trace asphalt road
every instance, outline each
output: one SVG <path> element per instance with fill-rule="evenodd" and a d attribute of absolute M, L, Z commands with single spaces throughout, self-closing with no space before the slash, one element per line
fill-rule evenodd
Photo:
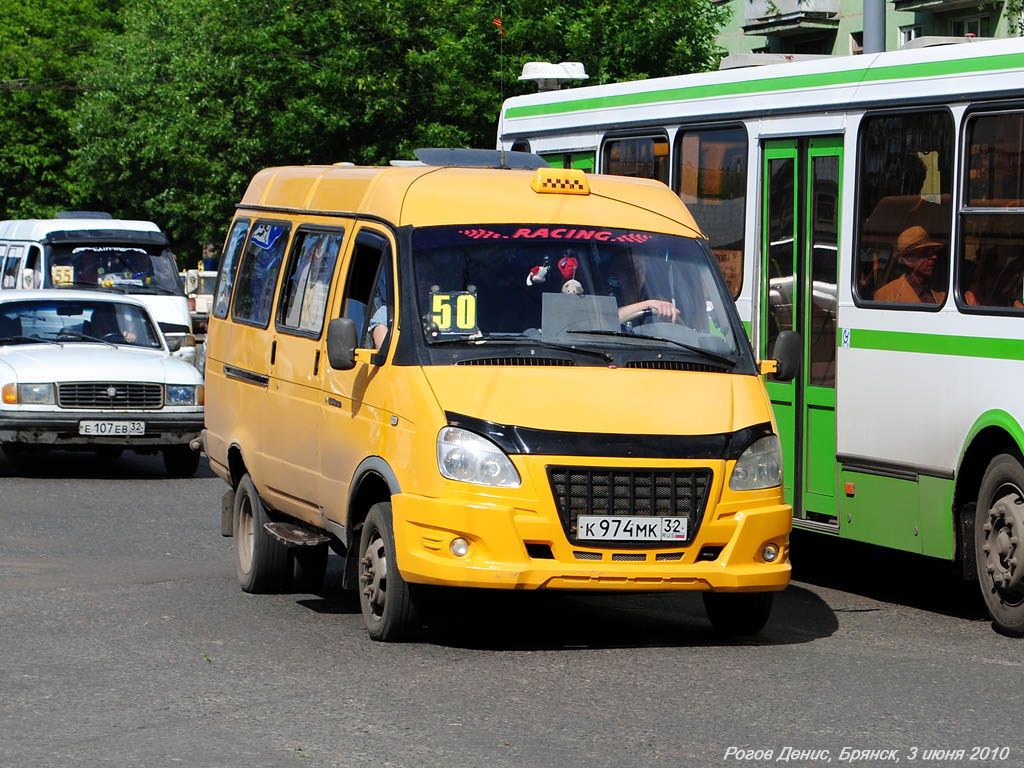
<path fill-rule="evenodd" d="M 756 640 L 725 641 L 710 629 L 698 595 L 590 596 L 518 593 L 460 602 L 458 610 L 415 642 L 388 646 L 368 640 L 354 596 L 339 591 L 336 557 L 321 594 L 244 595 L 235 582 L 231 540 L 219 536 L 219 500 L 226 487 L 203 464 L 194 480 L 167 480 L 159 458 L 131 455 L 106 463 L 88 455 L 54 454 L 19 475 L 0 458 L 0 766 L 536 766 L 873 765 L 1024 765 L 1024 643 L 993 633 L 974 588 L 964 589 L 939 563 L 804 537 L 794 539 L 795 583 L 778 597 L 770 624 Z"/>

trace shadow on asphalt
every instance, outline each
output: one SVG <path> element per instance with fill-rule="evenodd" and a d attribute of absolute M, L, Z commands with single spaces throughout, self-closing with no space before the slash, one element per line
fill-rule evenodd
<path fill-rule="evenodd" d="M 707 620 L 700 593 L 596 593 L 454 589 L 432 590 L 423 627 L 413 641 L 452 647 L 486 650 L 554 650 L 644 647 L 768 646 L 804 643 L 833 634 L 839 626 L 836 616 L 824 601 L 813 592 L 795 585 L 775 595 L 773 612 L 765 629 L 758 636 L 733 638 L 718 634 Z M 315 597 L 296 600 L 298 604 L 319 614 L 359 615 L 360 610 L 357 592 L 340 590 L 341 558 L 331 555 L 323 590 Z"/>
<path fill-rule="evenodd" d="M 13 463 L 0 452 L 0 477 L 23 477 L 27 478 L 131 480 L 151 478 L 156 479 L 169 479 L 160 454 L 137 454 L 127 449 L 119 458 L 102 458 L 91 450 L 73 451 L 55 449 L 42 452 L 29 452 Z M 210 468 L 207 459 L 203 454 L 195 478 L 211 478 L 216 476 Z"/>
<path fill-rule="evenodd" d="M 896 604 L 963 619 L 974 620 L 987 618 L 987 613 L 976 581 L 966 582 L 960 576 L 954 565 L 947 561 L 802 531 L 794 531 L 791 537 L 791 560 L 793 564 L 793 580 L 859 595 L 884 603 Z"/>

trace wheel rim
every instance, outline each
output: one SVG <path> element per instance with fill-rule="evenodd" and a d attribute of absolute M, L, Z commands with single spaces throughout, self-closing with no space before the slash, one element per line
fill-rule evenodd
<path fill-rule="evenodd" d="M 360 563 L 360 584 L 363 597 L 374 619 L 379 620 L 383 615 L 386 604 L 387 568 L 387 559 L 383 539 L 378 530 L 374 529 L 371 533 L 366 551 Z"/>
<path fill-rule="evenodd" d="M 1023 553 L 1020 546 L 1021 536 L 1024 532 L 1024 492 L 1014 484 L 1007 483 L 999 487 L 993 498 L 984 527 L 984 538 L 982 549 L 985 556 L 985 565 L 991 584 L 992 591 L 997 594 L 1002 602 L 1008 605 L 1019 605 L 1024 602 L 1024 563 L 1019 562 Z"/>
<path fill-rule="evenodd" d="M 247 495 L 242 498 L 239 513 L 237 540 L 239 562 L 240 566 L 245 573 L 250 571 L 254 556 L 255 536 L 255 523 L 250 499 Z"/>

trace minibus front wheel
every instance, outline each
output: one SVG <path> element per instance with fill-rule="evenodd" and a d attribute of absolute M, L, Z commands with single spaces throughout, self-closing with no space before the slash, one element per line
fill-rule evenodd
<path fill-rule="evenodd" d="M 412 590 L 398 571 L 392 519 L 392 511 L 390 502 L 381 502 L 371 507 L 364 522 L 360 536 L 358 569 L 359 577 L 358 587 L 361 610 L 371 639 L 379 641 L 390 642 L 404 639 L 417 627 L 418 619 L 412 599 Z"/>
<path fill-rule="evenodd" d="M 703 600 L 707 616 L 716 630 L 723 634 L 737 636 L 757 634 L 763 629 L 769 617 L 773 602 L 773 592 L 732 593 L 703 592 Z"/>

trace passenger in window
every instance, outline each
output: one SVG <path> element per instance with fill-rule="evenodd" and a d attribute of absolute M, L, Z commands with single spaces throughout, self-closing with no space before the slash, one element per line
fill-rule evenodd
<path fill-rule="evenodd" d="M 1018 258 L 1011 259 L 1001 265 L 994 251 L 989 249 L 976 263 L 972 277 L 971 286 L 964 293 L 964 300 L 967 305 L 973 306 L 1024 309 L 1022 298 L 1022 288 L 1024 288 L 1024 261 Z"/>
<path fill-rule="evenodd" d="M 378 281 L 371 304 L 375 308 L 371 317 L 368 328 L 368 340 L 374 349 L 380 349 L 388 333 L 390 326 L 390 318 L 388 305 L 386 273 L 382 270 L 379 276 Z"/>
<path fill-rule="evenodd" d="M 884 285 L 875 292 L 874 300 L 882 302 L 940 304 L 945 299 L 945 292 L 934 287 L 937 260 L 944 246 L 941 242 L 932 239 L 926 229 L 918 224 L 904 230 L 897 239 L 897 251 L 895 257 L 900 267 L 905 270 L 903 274 Z"/>

